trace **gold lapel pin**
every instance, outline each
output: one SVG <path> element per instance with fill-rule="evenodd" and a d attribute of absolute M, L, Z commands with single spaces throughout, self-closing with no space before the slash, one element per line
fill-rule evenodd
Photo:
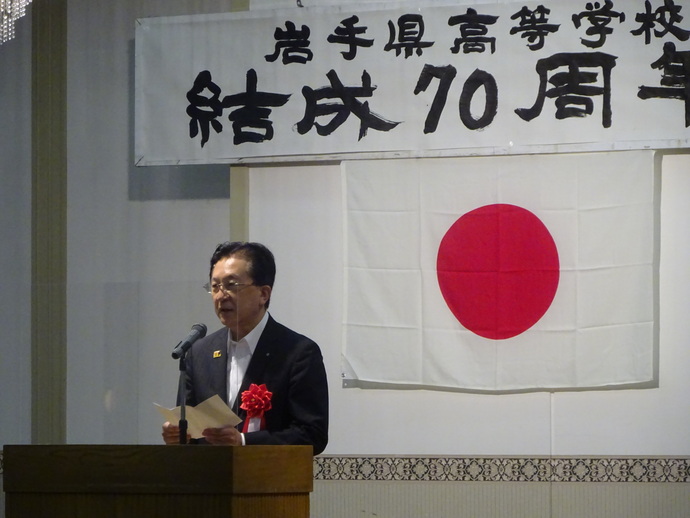
<path fill-rule="evenodd" d="M 220 358 L 222 355 L 221 350 L 217 350 L 213 352 L 213 358 Z"/>

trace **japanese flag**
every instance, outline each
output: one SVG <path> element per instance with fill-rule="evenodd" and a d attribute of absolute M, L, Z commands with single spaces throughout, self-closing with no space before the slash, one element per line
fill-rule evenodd
<path fill-rule="evenodd" d="M 345 301 L 343 374 L 346 385 L 379 384 L 491 391 L 515 391 L 647 386 L 656 382 L 657 306 L 657 267 L 658 185 L 653 152 L 614 152 L 585 154 L 360 161 L 345 162 Z"/>

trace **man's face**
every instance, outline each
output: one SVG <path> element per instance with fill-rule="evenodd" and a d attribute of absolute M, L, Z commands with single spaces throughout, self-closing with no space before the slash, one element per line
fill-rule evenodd
<path fill-rule="evenodd" d="M 213 266 L 210 284 L 222 287 L 212 294 L 215 311 L 222 324 L 230 329 L 233 339 L 238 340 L 242 338 L 258 324 L 265 312 L 265 305 L 270 296 L 271 286 L 255 286 L 248 272 L 248 263 L 246 259 L 240 256 L 231 256 L 220 260 Z M 242 285 L 228 289 L 224 289 L 231 284 L 237 284 Z"/>

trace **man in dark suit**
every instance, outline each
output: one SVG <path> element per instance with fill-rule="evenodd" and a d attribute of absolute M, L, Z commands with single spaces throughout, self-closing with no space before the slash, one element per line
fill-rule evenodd
<path fill-rule="evenodd" d="M 218 245 L 211 259 L 208 289 L 212 296 L 216 314 L 225 327 L 196 342 L 186 356 L 186 403 L 194 406 L 217 393 L 246 423 L 242 432 L 233 427 L 205 429 L 203 441 L 213 444 L 239 445 L 264 444 L 285 444 L 312 445 L 316 456 L 325 449 L 328 439 L 328 388 L 321 351 L 316 343 L 275 321 L 267 312 L 275 276 L 275 263 L 272 252 L 259 243 L 228 242 Z M 247 411 L 241 408 L 242 393 L 248 390 L 251 384 L 262 385 L 272 393 L 270 410 L 265 412 L 263 423 L 247 419 Z M 166 422 L 163 426 L 163 439 L 168 444 L 179 444 L 179 426 Z"/>

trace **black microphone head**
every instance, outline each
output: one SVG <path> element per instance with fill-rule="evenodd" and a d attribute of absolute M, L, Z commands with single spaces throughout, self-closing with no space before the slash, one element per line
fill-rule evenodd
<path fill-rule="evenodd" d="M 207 326 L 201 323 L 197 323 L 192 326 L 192 329 L 197 331 L 199 335 L 199 338 L 204 338 L 207 332 Z"/>
<path fill-rule="evenodd" d="M 207 327 L 203 324 L 194 324 L 190 333 L 185 339 L 178 343 L 172 353 L 172 357 L 175 359 L 179 359 L 191 348 L 192 344 L 206 335 L 207 331 Z"/>

